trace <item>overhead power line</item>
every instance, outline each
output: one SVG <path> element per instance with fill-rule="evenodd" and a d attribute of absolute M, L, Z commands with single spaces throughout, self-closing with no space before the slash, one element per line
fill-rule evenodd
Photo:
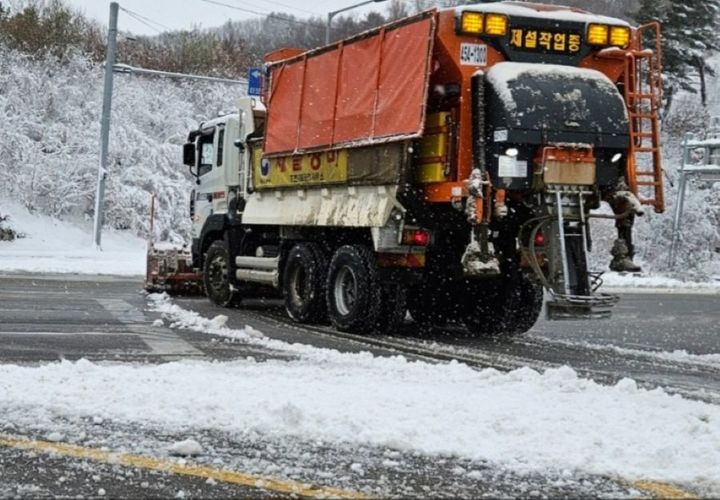
<path fill-rule="evenodd" d="M 139 22 L 152 29 L 158 32 L 162 32 L 156 26 L 162 28 L 167 31 L 172 31 L 172 28 L 171 28 L 151 19 L 144 16 L 136 12 L 130 10 L 121 6 L 119 8 L 133 18 Z"/>
<path fill-rule="evenodd" d="M 258 0 L 269 4 L 270 4 L 292 9 L 297 11 L 302 12 L 313 15 L 320 15 L 319 13 L 305 9 L 294 6 L 276 1 L 268 0 Z"/>
<path fill-rule="evenodd" d="M 268 18 L 276 19 L 291 23 L 306 25 L 311 25 L 308 22 L 285 17 L 281 16 L 271 13 L 262 12 L 253 10 L 222 2 L 215 0 L 201 0 L 201 1 L 212 4 L 217 5 L 236 10 L 257 15 L 264 16 Z"/>

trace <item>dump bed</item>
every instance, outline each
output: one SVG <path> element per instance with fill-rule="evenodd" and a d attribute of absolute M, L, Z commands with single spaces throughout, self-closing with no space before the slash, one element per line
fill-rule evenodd
<path fill-rule="evenodd" d="M 419 137 L 423 129 L 435 23 L 432 11 L 390 24 L 329 46 L 307 52 L 269 65 L 269 86 L 267 98 L 268 115 L 264 151 L 266 157 L 295 155 L 315 151 L 366 146 Z"/>

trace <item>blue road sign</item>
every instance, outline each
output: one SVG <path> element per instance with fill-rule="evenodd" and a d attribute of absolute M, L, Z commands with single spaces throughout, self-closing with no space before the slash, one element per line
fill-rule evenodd
<path fill-rule="evenodd" d="M 263 70 L 260 68 L 250 68 L 248 71 L 248 96 L 259 96 L 262 94 L 263 82 Z"/>

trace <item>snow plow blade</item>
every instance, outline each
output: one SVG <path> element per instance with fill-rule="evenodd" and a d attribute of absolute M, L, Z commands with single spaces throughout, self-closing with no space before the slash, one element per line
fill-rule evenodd
<path fill-rule="evenodd" d="M 166 292 L 170 294 L 183 294 L 194 295 L 203 293 L 202 280 L 201 275 L 193 270 L 191 253 L 186 247 L 158 248 L 152 245 L 147 252 L 147 267 L 145 285 L 145 290 L 149 292 Z"/>
<path fill-rule="evenodd" d="M 546 316 L 548 320 L 581 320 L 604 319 L 610 318 L 613 306 L 618 302 L 619 296 L 608 294 L 600 294 L 589 296 L 579 296 L 552 294 L 552 298 L 546 302 Z"/>

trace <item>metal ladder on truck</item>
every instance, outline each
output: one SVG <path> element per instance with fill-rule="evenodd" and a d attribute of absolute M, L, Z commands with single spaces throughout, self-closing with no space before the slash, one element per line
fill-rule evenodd
<path fill-rule="evenodd" d="M 653 206 L 656 212 L 660 213 L 664 211 L 663 175 L 660 142 L 660 131 L 659 110 L 662 98 L 662 65 L 660 27 L 658 23 L 653 22 L 637 28 L 633 45 L 636 49 L 625 51 L 624 97 L 627 105 L 630 124 L 630 147 L 627 162 L 627 181 L 631 190 L 638 198 L 642 204 Z M 644 48 L 645 39 L 652 39 L 654 48 Z"/>

